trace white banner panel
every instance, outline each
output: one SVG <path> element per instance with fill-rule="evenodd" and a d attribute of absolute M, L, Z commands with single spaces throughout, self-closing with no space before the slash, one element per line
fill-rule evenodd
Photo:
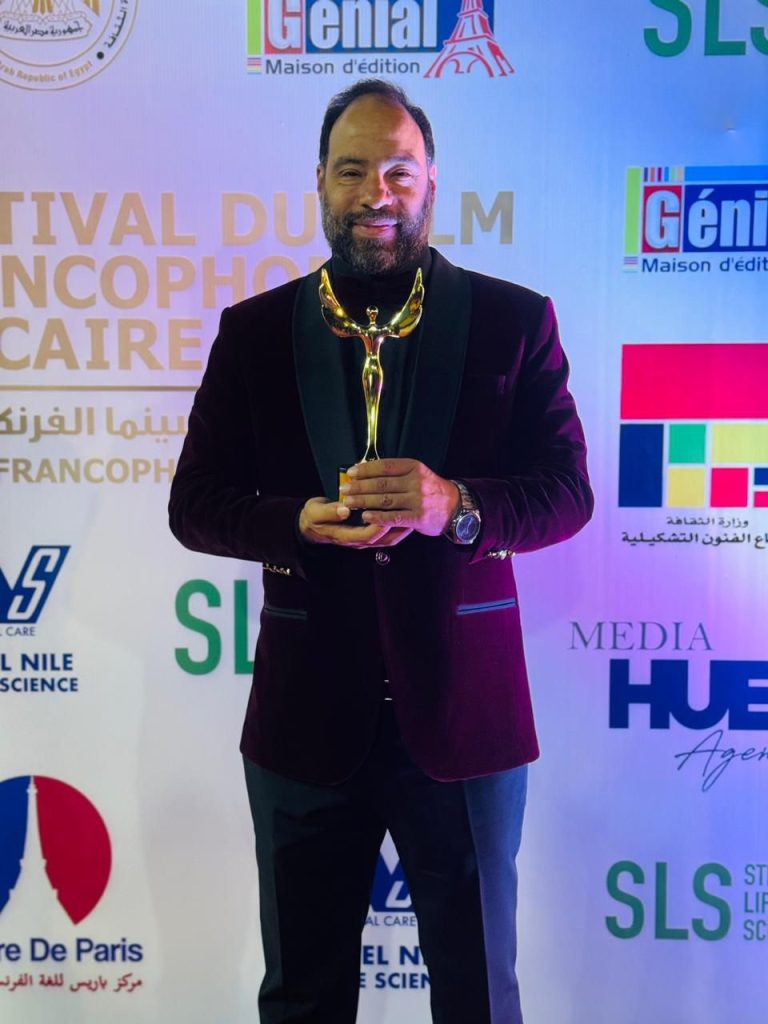
<path fill-rule="evenodd" d="M 361 76 L 392 77 L 430 114 L 440 170 L 432 240 L 455 263 L 553 294 L 589 443 L 597 509 L 591 525 L 568 545 L 517 559 L 527 650 L 544 756 L 531 772 L 528 818 L 520 861 L 520 977 L 527 1020 L 564 1024 L 764 1024 L 768 994 L 768 833 L 763 812 L 768 761 L 768 646 L 762 612 L 768 600 L 768 7 L 749 0 L 643 0 L 632 5 L 465 2 L 458 0 L 262 0 L 152 4 L 138 0 L 0 0 L 0 109 L 5 127 L 0 187 L 0 1014 L 8 1024 L 141 1021 L 191 1024 L 254 1019 L 262 965 L 251 829 L 237 748 L 261 606 L 259 567 L 185 552 L 167 531 L 165 506 L 189 411 L 223 307 L 314 269 L 327 255 L 313 185 L 320 122 L 329 97 Z M 360 957 L 362 1023 L 415 1024 L 428 1018 L 428 983 L 407 887 L 393 845 L 383 847 Z"/>

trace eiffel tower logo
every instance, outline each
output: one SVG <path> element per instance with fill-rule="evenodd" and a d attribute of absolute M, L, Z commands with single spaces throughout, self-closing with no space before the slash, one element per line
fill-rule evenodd
<path fill-rule="evenodd" d="M 483 0 L 462 0 L 462 4 L 453 33 L 446 42 L 441 53 L 427 71 L 425 77 L 440 78 L 445 70 L 449 69 L 458 74 L 467 74 L 478 68 L 486 71 L 489 77 L 506 76 L 514 73 L 514 69 L 502 51 L 491 30 L 488 16 L 484 10 Z"/>

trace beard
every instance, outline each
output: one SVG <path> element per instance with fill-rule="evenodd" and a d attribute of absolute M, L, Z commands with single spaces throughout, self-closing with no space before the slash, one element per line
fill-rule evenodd
<path fill-rule="evenodd" d="M 390 220 L 394 216 L 385 208 L 338 217 L 331 211 L 325 193 L 320 193 L 320 201 L 324 233 L 333 254 L 339 257 L 357 271 L 368 274 L 392 273 L 409 268 L 421 259 L 428 247 L 429 228 L 433 203 L 433 192 L 428 189 L 422 208 L 412 217 L 402 214 L 397 217 L 394 239 L 390 241 L 373 238 L 355 238 L 353 228 L 356 223 L 373 223 L 385 219 Z"/>

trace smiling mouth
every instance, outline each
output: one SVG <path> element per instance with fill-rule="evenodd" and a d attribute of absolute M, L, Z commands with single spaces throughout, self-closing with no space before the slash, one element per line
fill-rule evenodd
<path fill-rule="evenodd" d="M 373 211 L 355 215 L 350 215 L 347 219 L 348 223 L 354 226 L 363 225 L 367 225 L 376 226 L 380 225 L 385 226 L 394 226 L 400 222 L 396 216 L 382 212 L 371 212 Z"/>
<path fill-rule="evenodd" d="M 397 221 L 391 220 L 358 220 L 353 223 L 353 228 L 370 237 L 377 237 L 392 234 L 396 231 L 397 225 Z"/>

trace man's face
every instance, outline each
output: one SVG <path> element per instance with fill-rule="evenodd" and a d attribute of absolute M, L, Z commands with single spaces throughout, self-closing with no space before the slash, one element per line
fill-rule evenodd
<path fill-rule="evenodd" d="M 435 166 L 428 167 L 423 137 L 417 124 L 404 108 L 384 102 L 376 95 L 362 97 L 350 104 L 335 123 L 330 134 L 327 164 L 317 168 L 317 182 L 325 234 L 332 251 L 358 270 L 368 273 L 392 272 L 411 264 L 420 258 L 427 246 L 431 212 L 435 189 Z"/>

